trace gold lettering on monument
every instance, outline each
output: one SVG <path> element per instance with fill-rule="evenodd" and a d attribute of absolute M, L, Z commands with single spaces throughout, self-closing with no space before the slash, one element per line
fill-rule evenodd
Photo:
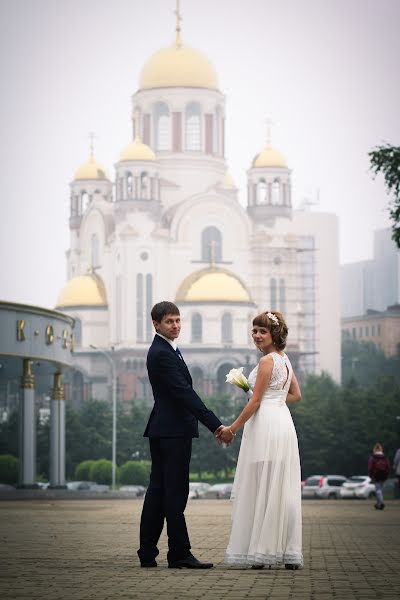
<path fill-rule="evenodd" d="M 68 332 L 65 328 L 62 333 L 62 346 L 64 349 L 68 347 Z"/>
<path fill-rule="evenodd" d="M 21 320 L 17 320 L 17 341 L 23 341 L 26 339 L 25 336 L 24 330 L 25 326 L 25 320 L 23 319 L 19 319 Z"/>
<path fill-rule="evenodd" d="M 70 351 L 71 353 L 74 352 L 74 336 L 72 333 L 70 336 Z"/>
<path fill-rule="evenodd" d="M 51 345 L 53 343 L 54 339 L 54 330 L 52 325 L 48 325 L 46 328 L 46 334 L 45 332 L 46 338 L 46 343 L 47 345 Z"/>

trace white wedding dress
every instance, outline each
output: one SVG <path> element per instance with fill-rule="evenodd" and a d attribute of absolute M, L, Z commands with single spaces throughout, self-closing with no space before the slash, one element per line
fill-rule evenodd
<path fill-rule="evenodd" d="M 300 463 L 297 436 L 290 412 L 286 404 L 286 398 L 290 385 L 293 371 L 288 356 L 272 352 L 274 364 L 269 385 L 264 393 L 259 409 L 245 424 L 231 498 L 233 502 L 232 527 L 229 543 L 226 552 L 225 563 L 239 566 L 293 564 L 303 566 L 302 545 L 301 485 Z M 249 374 L 249 385 L 254 388 L 259 365 Z"/>

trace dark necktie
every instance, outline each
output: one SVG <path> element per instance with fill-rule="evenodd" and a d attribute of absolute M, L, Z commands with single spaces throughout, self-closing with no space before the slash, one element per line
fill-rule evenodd
<path fill-rule="evenodd" d="M 178 347 L 177 346 L 175 351 L 181 360 L 183 360 L 183 358 L 181 353 Z"/>

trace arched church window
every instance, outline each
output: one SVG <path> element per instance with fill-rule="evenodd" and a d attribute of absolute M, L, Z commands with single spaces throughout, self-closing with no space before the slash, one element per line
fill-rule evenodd
<path fill-rule="evenodd" d="M 276 205 L 280 204 L 280 189 L 281 185 L 279 179 L 275 179 L 272 184 L 271 191 L 271 204 Z"/>
<path fill-rule="evenodd" d="M 74 338 L 74 342 L 76 346 L 80 346 L 82 342 L 82 324 L 80 319 L 79 318 L 75 318 L 74 330 L 73 331 Z"/>
<path fill-rule="evenodd" d="M 212 263 L 222 261 L 222 235 L 220 231 L 216 226 L 210 226 L 203 230 L 202 235 L 202 260 Z"/>
<path fill-rule="evenodd" d="M 267 195 L 267 184 L 265 180 L 266 179 L 260 179 L 257 186 L 257 204 L 266 204 L 268 200 Z"/>
<path fill-rule="evenodd" d="M 169 107 L 164 103 L 160 102 L 155 104 L 154 109 L 155 137 L 155 149 L 161 151 L 166 151 L 171 149 L 171 121 Z"/>
<path fill-rule="evenodd" d="M 286 310 L 286 290 L 285 281 L 282 277 L 279 281 L 279 308 L 282 313 L 285 314 Z"/>
<path fill-rule="evenodd" d="M 82 191 L 81 194 L 81 214 L 84 214 L 88 206 L 89 202 L 89 196 L 87 192 L 86 191 Z"/>
<path fill-rule="evenodd" d="M 195 312 L 192 316 L 191 322 L 192 338 L 192 342 L 201 342 L 202 340 L 202 318 L 200 314 Z"/>
<path fill-rule="evenodd" d="M 91 264 L 92 268 L 98 267 L 99 265 L 99 240 L 97 235 L 93 234 L 91 238 Z"/>
<path fill-rule="evenodd" d="M 140 173 L 140 198 L 146 199 L 148 198 L 149 186 L 148 174 L 145 171 Z"/>
<path fill-rule="evenodd" d="M 185 147 L 187 151 L 197 151 L 201 150 L 201 112 L 200 105 L 196 103 L 191 103 L 186 107 L 185 118 Z"/>
<path fill-rule="evenodd" d="M 270 310 L 277 310 L 277 283 L 275 278 L 270 279 Z"/>
<path fill-rule="evenodd" d="M 126 175 L 126 184 L 127 194 L 128 198 L 131 198 L 133 194 L 133 177 L 131 172 L 127 172 Z"/>
<path fill-rule="evenodd" d="M 232 342 L 232 315 L 229 313 L 224 313 L 222 317 L 221 326 L 221 336 L 222 342 L 228 343 Z"/>

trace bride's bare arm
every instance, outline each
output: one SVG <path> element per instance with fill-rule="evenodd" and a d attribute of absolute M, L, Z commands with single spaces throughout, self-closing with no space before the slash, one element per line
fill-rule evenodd
<path fill-rule="evenodd" d="M 242 427 L 246 422 L 259 408 L 263 395 L 269 384 L 274 364 L 272 356 L 266 355 L 260 359 L 256 380 L 253 391 L 253 395 L 239 416 L 229 428 L 234 433 Z"/>
<path fill-rule="evenodd" d="M 289 402 L 299 402 L 301 399 L 301 390 L 295 374 L 293 373 L 290 387 L 288 393 L 286 401 Z"/>

